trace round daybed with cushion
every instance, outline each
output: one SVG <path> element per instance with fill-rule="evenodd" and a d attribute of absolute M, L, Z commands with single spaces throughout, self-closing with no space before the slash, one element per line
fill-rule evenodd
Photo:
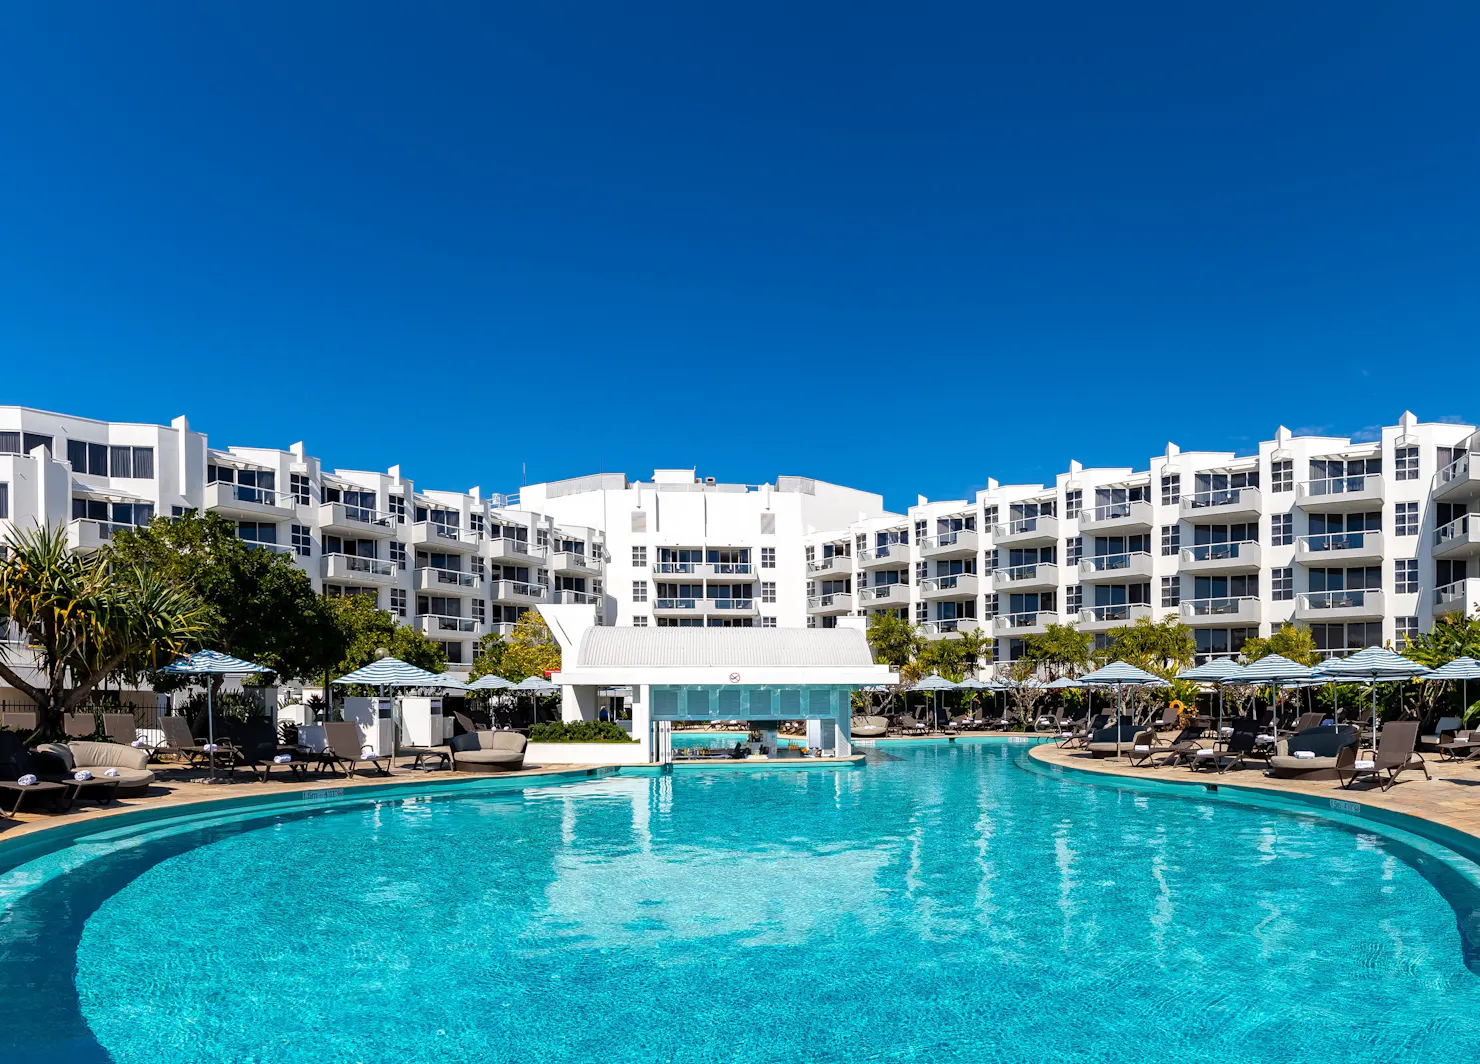
<path fill-rule="evenodd" d="M 851 738 L 875 738 L 887 736 L 888 728 L 888 718 L 881 716 L 856 716 L 851 719 L 850 726 Z"/>
<path fill-rule="evenodd" d="M 69 744 L 45 743 L 36 746 L 35 753 L 43 759 L 61 761 L 61 774 L 70 776 L 74 772 L 85 769 L 92 772 L 95 777 L 105 777 L 110 769 L 116 769 L 119 784 L 115 794 L 119 797 L 135 797 L 143 795 L 156 779 L 154 773 L 146 767 L 150 757 L 146 750 L 110 742 L 76 741 Z"/>
<path fill-rule="evenodd" d="M 1357 745 L 1359 738 L 1357 729 L 1347 724 L 1338 727 L 1326 726 L 1307 729 L 1279 741 L 1269 759 L 1270 774 L 1278 778 L 1321 780 L 1339 778 L 1336 769 L 1339 751 L 1344 747 Z"/>
<path fill-rule="evenodd" d="M 494 731 L 482 730 L 454 736 L 446 742 L 451 752 L 453 771 L 490 773 L 517 770 L 523 767 L 527 739 L 522 734 L 511 731 Z"/>

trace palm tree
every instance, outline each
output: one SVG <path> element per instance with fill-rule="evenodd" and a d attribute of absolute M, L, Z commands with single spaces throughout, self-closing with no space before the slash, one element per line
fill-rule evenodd
<path fill-rule="evenodd" d="M 107 550 L 84 556 L 68 550 L 65 528 L 38 527 L 9 535 L 0 564 L 0 616 L 14 632 L 24 636 L 30 663 L 0 656 L 0 677 L 37 704 L 39 735 L 59 733 L 62 714 L 85 702 L 95 687 L 112 675 L 133 677 L 162 666 L 192 647 L 204 633 L 204 608 L 195 597 L 149 569 L 111 566 Z M 40 675 L 40 683 L 29 682 L 21 673 L 29 663 Z M 4 644 L 0 650 L 12 651 L 15 644 Z"/>

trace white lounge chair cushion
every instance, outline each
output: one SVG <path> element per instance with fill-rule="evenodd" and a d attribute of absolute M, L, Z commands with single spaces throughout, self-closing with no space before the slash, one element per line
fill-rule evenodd
<path fill-rule="evenodd" d="M 1358 769 L 1369 770 L 1375 769 L 1375 761 L 1371 760 L 1358 760 L 1354 762 L 1354 767 Z"/>
<path fill-rule="evenodd" d="M 1316 755 L 1313 751 L 1305 750 L 1297 750 L 1293 752 L 1293 756 L 1297 759 L 1303 760 L 1314 759 Z"/>

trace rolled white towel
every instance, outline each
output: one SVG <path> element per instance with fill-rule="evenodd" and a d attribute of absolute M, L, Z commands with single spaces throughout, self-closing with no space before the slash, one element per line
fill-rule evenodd
<path fill-rule="evenodd" d="M 1305 750 L 1297 750 L 1292 753 L 1294 758 L 1302 760 L 1314 759 L 1316 755 L 1313 751 Z"/>
<path fill-rule="evenodd" d="M 85 782 L 93 779 L 93 774 L 88 770 L 85 769 L 74 772 L 73 780 L 80 782 Z"/>
<path fill-rule="evenodd" d="M 281 764 L 285 764 L 292 761 L 292 754 L 279 754 L 274 757 L 274 763 Z"/>
<path fill-rule="evenodd" d="M 1073 738 L 1074 734 L 1075 733 L 1066 731 L 1060 733 L 1060 737 L 1066 739 Z"/>
<path fill-rule="evenodd" d="M 1264 743 L 1273 742 L 1275 738 L 1271 735 L 1263 734 L 1256 735 L 1256 742 Z"/>
<path fill-rule="evenodd" d="M 38 779 L 36 775 L 32 774 L 24 774 L 18 778 L 16 782 L 19 786 L 26 787 L 34 785 L 38 783 Z"/>
<path fill-rule="evenodd" d="M 1141 744 L 1143 745 L 1135 745 L 1132 750 L 1137 753 L 1149 753 L 1152 748 L 1148 745 Z"/>
<path fill-rule="evenodd" d="M 148 745 L 146 741 L 141 739 L 136 739 L 129 744 L 134 748 L 141 749 L 146 748 Z"/>
<path fill-rule="evenodd" d="M 1371 760 L 1358 760 L 1354 762 L 1354 768 L 1369 770 L 1375 769 L 1375 761 Z"/>
<path fill-rule="evenodd" d="M 1196 752 L 1196 756 L 1206 758 L 1217 756 L 1218 751 L 1212 750 L 1202 749 L 1197 751 Z"/>
<path fill-rule="evenodd" d="M 1234 730 L 1231 726 L 1225 726 L 1220 729 L 1220 735 L 1226 737 L 1232 735 Z"/>
<path fill-rule="evenodd" d="M 103 776 L 110 778 L 117 778 L 120 774 L 118 768 L 109 768 L 104 771 Z"/>
<path fill-rule="evenodd" d="M 200 749 L 204 752 L 211 753 L 217 752 L 219 748 L 219 744 L 210 743 L 202 745 Z"/>

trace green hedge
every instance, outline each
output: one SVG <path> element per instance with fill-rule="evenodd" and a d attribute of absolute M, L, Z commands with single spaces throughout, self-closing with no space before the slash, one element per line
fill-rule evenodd
<path fill-rule="evenodd" d="M 634 741 L 627 732 L 614 723 L 601 721 L 570 721 L 536 723 L 530 728 L 529 742 L 566 743 L 586 742 L 591 743 L 625 743 Z"/>

